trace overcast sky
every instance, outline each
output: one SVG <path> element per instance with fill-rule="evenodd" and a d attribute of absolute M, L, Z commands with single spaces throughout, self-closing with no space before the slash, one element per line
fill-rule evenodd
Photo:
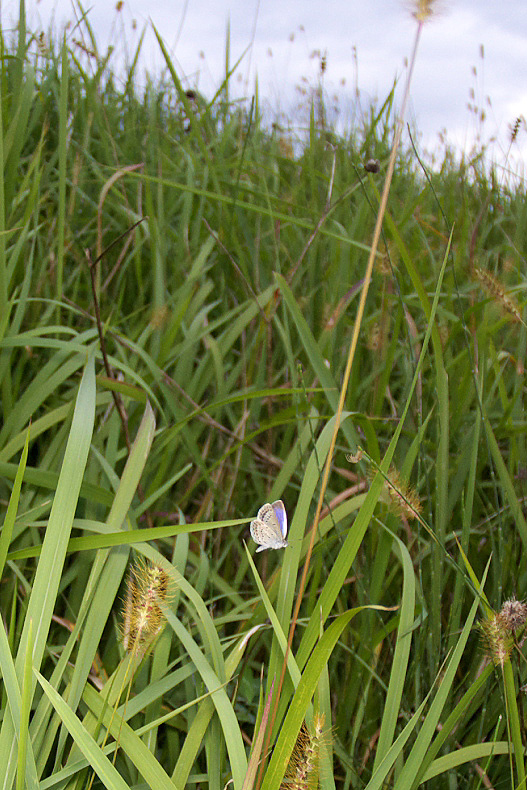
<path fill-rule="evenodd" d="M 237 71 L 239 95 L 251 94 L 257 72 L 260 92 L 270 112 L 291 112 L 297 102 L 295 88 L 305 78 L 314 86 L 318 76 L 320 60 L 311 56 L 314 51 L 327 52 L 327 69 L 323 83 L 329 98 L 336 93 L 343 122 L 352 114 L 354 90 L 357 83 L 365 106 L 369 98 L 385 99 L 396 77 L 404 84 L 405 60 L 411 53 L 415 31 L 411 0 L 328 0 L 318 3 L 307 3 L 303 0 L 154 0 L 126 0 L 120 13 L 115 12 L 117 0 L 82 0 L 101 49 L 125 38 L 132 52 L 142 29 L 151 20 L 166 42 L 182 78 L 210 97 L 219 85 L 225 68 L 226 28 L 230 21 L 231 59 L 232 64 L 248 49 Z M 448 139 L 460 149 L 467 151 L 478 132 L 485 141 L 497 135 L 492 157 L 499 164 L 504 164 L 509 140 L 509 128 L 519 116 L 527 117 L 527 0 L 440 0 L 440 13 L 426 25 L 422 36 L 411 91 L 410 115 L 423 136 L 422 145 L 433 148 L 440 132 L 446 128 Z M 53 19 L 56 30 L 77 15 L 70 0 L 25 0 L 30 28 L 47 30 Z M 151 30 L 145 40 L 143 64 L 151 73 L 162 66 L 162 59 Z M 0 9 L 5 28 L 17 18 L 19 0 L 4 0 Z M 527 131 L 523 126 L 514 147 L 516 163 L 527 158 Z M 486 111 L 486 120 L 481 125 L 467 107 L 468 102 Z"/>

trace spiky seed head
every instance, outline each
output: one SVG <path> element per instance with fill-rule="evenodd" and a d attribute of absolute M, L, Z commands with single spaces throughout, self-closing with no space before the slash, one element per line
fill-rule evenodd
<path fill-rule="evenodd" d="M 502 666 L 508 660 L 514 644 L 513 634 L 511 630 L 500 613 L 491 613 L 480 622 L 484 647 L 489 657 L 496 666 Z"/>
<path fill-rule="evenodd" d="M 511 598 L 504 603 L 500 612 L 499 615 L 504 625 L 504 627 L 511 631 L 516 631 L 524 626 L 527 620 L 527 604 L 517 600 L 515 598 Z"/>
<path fill-rule="evenodd" d="M 312 781 L 317 777 L 321 749 L 324 747 L 326 734 L 324 727 L 325 719 L 323 714 L 317 713 L 314 717 L 312 730 L 310 731 L 304 722 L 299 733 L 289 762 L 284 783 L 281 788 L 291 790 L 306 790 L 310 787 L 318 785 Z"/>
<path fill-rule="evenodd" d="M 419 498 L 414 488 L 406 481 L 402 477 L 399 472 L 395 467 L 391 467 L 383 486 L 383 490 L 389 506 L 392 511 L 398 515 L 404 516 L 408 519 L 414 519 L 420 515 L 422 508 Z M 372 478 L 375 474 L 375 469 L 371 470 Z"/>
<path fill-rule="evenodd" d="M 164 626 L 164 617 L 161 606 L 169 600 L 170 587 L 168 574 L 155 564 L 139 561 L 132 568 L 128 579 L 126 596 L 124 602 L 122 636 L 125 649 L 136 654 L 143 654 L 151 645 Z"/>
<path fill-rule="evenodd" d="M 522 319 L 520 310 L 512 297 L 508 295 L 503 285 L 488 271 L 474 266 L 473 271 L 475 277 L 483 286 L 488 293 L 495 298 L 504 309 L 513 316 L 516 321 L 521 323 Z"/>

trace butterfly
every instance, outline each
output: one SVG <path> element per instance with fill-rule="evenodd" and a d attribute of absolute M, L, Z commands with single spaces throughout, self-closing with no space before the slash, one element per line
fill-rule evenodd
<path fill-rule="evenodd" d="M 256 518 L 250 524 L 250 530 L 252 538 L 259 546 L 256 551 L 258 552 L 268 549 L 278 549 L 287 547 L 288 543 L 286 539 L 288 527 L 287 524 L 287 516 L 284 504 L 280 499 L 271 504 L 269 503 L 264 504 L 259 510 Z"/>

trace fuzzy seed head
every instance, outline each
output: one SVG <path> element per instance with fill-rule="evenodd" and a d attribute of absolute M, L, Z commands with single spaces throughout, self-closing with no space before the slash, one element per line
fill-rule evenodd
<path fill-rule="evenodd" d="M 85 45 L 83 41 L 76 39 L 72 39 L 74 45 L 84 52 L 85 54 L 94 59 L 98 58 L 97 57 L 96 52 L 91 49 Z"/>
<path fill-rule="evenodd" d="M 483 620 L 480 624 L 484 646 L 488 656 L 493 662 L 495 666 L 502 666 L 508 660 L 514 644 L 512 631 L 508 627 L 501 614 L 492 613 Z"/>
<path fill-rule="evenodd" d="M 36 44 L 38 49 L 40 53 L 43 57 L 49 57 L 50 53 L 49 47 L 46 41 L 46 37 L 43 31 L 36 37 Z"/>
<path fill-rule="evenodd" d="M 383 327 L 379 322 L 375 322 L 370 328 L 367 337 L 366 341 L 367 347 L 370 351 L 377 352 L 381 350 L 383 343 Z"/>
<path fill-rule="evenodd" d="M 402 478 L 396 467 L 392 467 L 389 472 L 383 486 L 384 495 L 388 502 L 389 507 L 396 515 L 403 516 L 411 520 L 416 518 L 420 515 L 422 508 L 419 498 L 414 488 Z M 376 471 L 371 469 L 373 477 Z"/>
<path fill-rule="evenodd" d="M 515 598 L 511 598 L 504 603 L 500 612 L 499 616 L 505 628 L 510 631 L 516 631 L 524 626 L 527 620 L 527 604 L 517 600 Z"/>
<path fill-rule="evenodd" d="M 151 327 L 155 329 L 159 329 L 163 327 L 166 323 L 170 316 L 170 311 L 168 305 L 163 305 L 153 310 L 150 320 Z"/>
<path fill-rule="evenodd" d="M 489 272 L 478 267 L 474 267 L 473 271 L 476 278 L 483 286 L 490 296 L 494 297 L 504 310 L 511 314 L 517 322 L 522 322 L 521 314 L 519 308 L 513 299 L 507 294 L 503 285 Z"/>
<path fill-rule="evenodd" d="M 126 597 L 124 603 L 122 636 L 125 649 L 136 654 L 143 654 L 151 645 L 164 626 L 164 618 L 161 605 L 169 601 L 169 578 L 166 572 L 152 563 L 138 562 L 131 570 L 128 580 Z"/>
<path fill-rule="evenodd" d="M 278 143 L 279 151 L 280 155 L 288 159 L 293 160 L 294 158 L 294 151 L 292 142 L 290 138 L 284 137 L 280 137 Z"/>
<path fill-rule="evenodd" d="M 392 278 L 394 274 L 394 270 L 398 269 L 399 261 L 399 253 L 392 243 L 385 244 L 385 246 L 376 257 L 375 268 L 382 276 Z"/>
<path fill-rule="evenodd" d="M 324 747 L 326 734 L 324 728 L 325 718 L 323 714 L 315 714 L 312 733 L 309 731 L 305 723 L 303 724 L 296 741 L 289 763 L 284 784 L 282 786 L 282 790 L 306 790 L 310 787 L 316 787 L 318 783 L 313 781 L 318 777 L 320 751 Z"/>

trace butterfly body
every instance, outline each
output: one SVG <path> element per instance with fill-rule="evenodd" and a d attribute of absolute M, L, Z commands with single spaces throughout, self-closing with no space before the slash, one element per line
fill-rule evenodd
<path fill-rule="evenodd" d="M 280 499 L 272 503 L 266 503 L 259 509 L 257 517 L 250 524 L 250 530 L 253 540 L 259 545 L 256 551 L 258 552 L 268 549 L 278 549 L 287 547 L 288 543 L 286 538 L 288 529 L 287 522 L 287 516 L 283 502 Z"/>

